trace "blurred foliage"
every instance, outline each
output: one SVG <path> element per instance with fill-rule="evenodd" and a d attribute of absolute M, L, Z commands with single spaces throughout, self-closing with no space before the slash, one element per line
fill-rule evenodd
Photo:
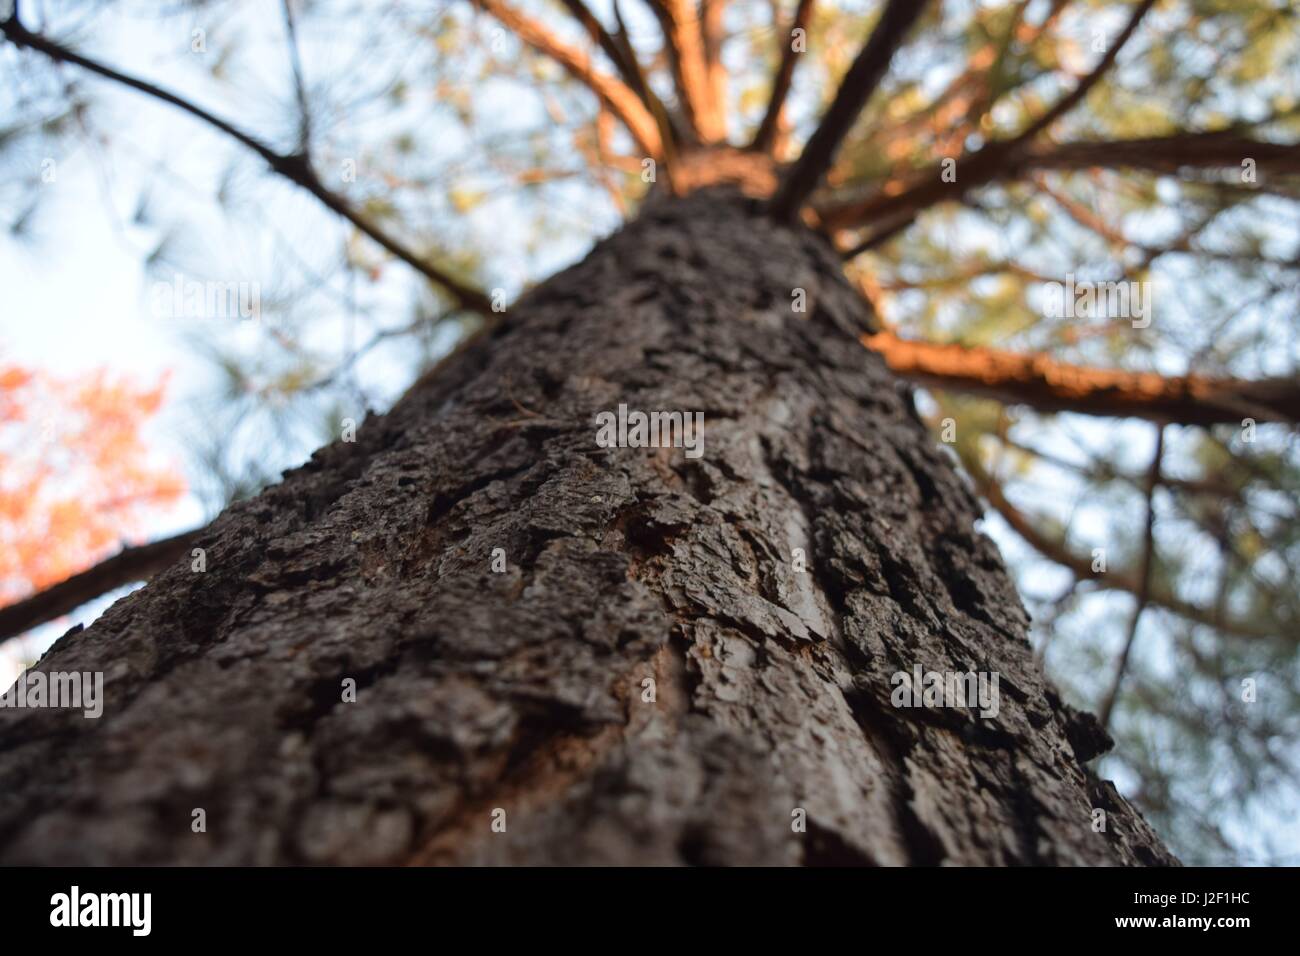
<path fill-rule="evenodd" d="M 118 549 L 124 540 L 140 541 L 146 520 L 155 510 L 180 498 L 186 485 L 175 467 L 151 454 L 141 432 L 162 403 L 165 382 L 148 389 L 103 369 L 86 376 L 58 379 L 46 373 L 13 364 L 0 364 L 0 603 L 8 603 L 60 581 Z"/>

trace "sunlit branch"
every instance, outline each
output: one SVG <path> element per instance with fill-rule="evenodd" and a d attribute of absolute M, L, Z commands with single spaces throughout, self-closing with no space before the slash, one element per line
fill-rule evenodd
<path fill-rule="evenodd" d="M 636 92 L 620 80 L 597 69 L 588 53 L 565 42 L 543 24 L 501 0 L 475 0 L 475 2 L 518 37 L 520 41 L 551 59 L 608 105 L 609 109 L 622 121 L 639 147 L 652 157 L 662 157 L 662 145 L 658 128 L 650 111 Z"/>
<path fill-rule="evenodd" d="M 1074 199 L 1051 185 L 1045 175 L 1037 174 L 1030 178 L 1034 188 L 1051 199 L 1076 223 L 1112 245 L 1125 246 L 1134 245 L 1118 228 L 1108 223 L 1094 209 Z"/>
<path fill-rule="evenodd" d="M 1261 421 L 1300 422 L 1300 376 L 1252 381 L 1195 375 L 1165 376 L 1152 372 L 1135 372 L 1070 365 L 1043 354 L 1028 354 L 951 344 L 944 345 L 900 338 L 889 331 L 863 337 L 863 344 L 881 354 L 892 371 L 909 380 L 949 390 L 986 395 L 1010 404 L 1026 404 L 1042 412 L 1071 412 L 1100 416 L 1140 418 L 1160 422 L 1205 426 L 1220 423 L 1239 423 L 1248 416 Z"/>
<path fill-rule="evenodd" d="M 689 126 L 698 139 L 706 144 L 725 141 L 726 133 L 723 104 L 715 100 L 705 56 L 705 46 L 699 18 L 690 0 L 646 0 L 659 23 L 675 85 Z"/>
<path fill-rule="evenodd" d="M 617 2 L 613 4 L 618 31 L 613 35 L 591 11 L 583 0 L 560 0 L 564 5 L 616 67 L 622 80 L 640 99 L 655 120 L 664 148 L 665 157 L 672 155 L 668 143 L 674 137 L 664 104 L 647 82 L 637 56 L 629 41 Z"/>
<path fill-rule="evenodd" d="M 727 136 L 727 71 L 722 61 L 722 42 L 724 38 L 724 21 L 728 0 L 700 0 L 699 7 L 704 60 L 709 90 L 709 95 L 721 127 L 721 139 L 725 140 Z"/>

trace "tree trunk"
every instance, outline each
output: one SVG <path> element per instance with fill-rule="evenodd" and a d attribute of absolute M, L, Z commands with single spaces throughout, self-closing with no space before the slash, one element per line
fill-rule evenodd
<path fill-rule="evenodd" d="M 207 570 L 173 567 L 53 648 L 38 669 L 106 673 L 104 717 L 93 721 L 72 710 L 0 710 L 0 860 L 7 863 L 289 863 L 1126 864 L 1175 862 L 1137 812 L 1083 766 L 1109 744 L 1096 721 L 1067 707 L 1043 677 L 1026 640 L 1027 616 L 992 544 L 974 530 L 978 503 L 917 418 L 907 393 L 857 338 L 872 322 L 829 247 L 806 229 L 777 226 L 732 188 L 650 201 L 640 218 L 515 305 L 506 322 L 346 443 L 332 444 L 257 498 L 230 507 L 201 539 Z M 682 448 L 600 448 L 595 415 L 624 403 L 632 410 L 704 412 L 703 457 L 688 458 Z M 896 672 L 996 672 L 1001 699 L 995 717 L 969 707 L 893 707 Z M 343 700 L 346 679 L 357 682 L 356 702 Z"/>

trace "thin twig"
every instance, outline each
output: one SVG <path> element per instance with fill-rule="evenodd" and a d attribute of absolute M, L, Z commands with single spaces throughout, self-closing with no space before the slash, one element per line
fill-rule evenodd
<path fill-rule="evenodd" d="M 1014 147 L 1031 140 L 1080 103 L 1111 67 L 1122 49 L 1135 32 L 1141 20 L 1154 4 L 1156 0 L 1143 0 L 1134 11 L 1124 29 L 1093 70 L 1077 84 L 1073 90 L 1059 101 L 1023 132 L 1010 141 L 1009 146 Z"/>
<path fill-rule="evenodd" d="M 799 53 L 795 48 L 793 37 L 796 30 L 807 30 L 815 5 L 815 0 L 800 0 L 792 21 L 786 32 L 780 64 L 774 76 L 772 90 L 765 113 L 749 148 L 762 152 L 771 152 L 776 144 L 777 134 L 786 98 L 791 87 L 795 67 Z"/>
<path fill-rule="evenodd" d="M 1140 589 L 1137 573 L 1126 569 L 1110 569 L 1105 571 L 1095 568 L 1091 558 L 1073 552 L 1066 541 L 1042 532 L 1037 518 L 1032 519 L 1009 502 L 999 485 L 973 456 L 959 452 L 962 463 L 975 483 L 977 489 L 1019 537 L 1044 558 L 1070 571 L 1078 578 L 1092 582 L 1100 590 L 1117 590 L 1136 595 Z M 1269 640 L 1277 638 L 1278 631 L 1268 626 L 1252 621 L 1227 618 L 1216 609 L 1202 607 L 1185 601 L 1167 589 L 1153 589 L 1147 602 L 1168 610 L 1186 619 L 1237 637 Z"/>
<path fill-rule="evenodd" d="M 302 153 L 282 154 L 225 120 L 172 92 L 104 65 L 42 36 L 29 32 L 14 16 L 0 24 L 0 32 L 16 46 L 37 51 L 55 61 L 71 64 L 178 108 L 230 137 L 261 157 L 272 170 L 309 192 L 328 208 L 346 220 L 394 256 L 411 266 L 451 295 L 462 308 L 487 315 L 491 315 L 491 301 L 485 293 L 466 284 L 425 260 L 400 241 L 390 236 L 353 209 L 344 198 L 325 187 Z"/>
<path fill-rule="evenodd" d="M 310 156 L 311 123 L 305 86 L 304 76 L 297 36 L 296 20 L 292 11 L 293 0 L 282 0 L 282 7 L 295 91 L 295 96 L 299 111 L 299 152 L 306 156 Z"/>
<path fill-rule="evenodd" d="M 1152 571 L 1154 560 L 1155 489 L 1159 486 L 1164 443 L 1164 426 L 1157 426 L 1156 443 L 1148 478 L 1146 492 L 1146 516 L 1143 557 L 1139 574 L 1139 586 L 1127 636 L 1109 692 L 1101 709 L 1099 720 L 1104 730 L 1109 728 L 1114 709 L 1128 665 L 1137 634 L 1141 617 L 1150 599 Z"/>

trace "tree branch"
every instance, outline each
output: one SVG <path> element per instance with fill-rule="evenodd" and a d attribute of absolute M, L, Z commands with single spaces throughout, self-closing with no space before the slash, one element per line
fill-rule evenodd
<path fill-rule="evenodd" d="M 667 110 L 662 101 L 651 88 L 641 67 L 631 43 L 630 34 L 622 14 L 619 0 L 613 0 L 612 7 L 617 26 L 615 40 L 630 67 L 633 78 L 633 87 L 643 101 L 648 104 L 659 132 L 663 157 L 670 181 L 678 153 L 678 145 L 687 138 Z"/>
<path fill-rule="evenodd" d="M 564 5 L 616 67 L 626 86 L 635 92 L 655 120 L 663 146 L 663 154 L 666 160 L 671 159 L 672 151 L 670 144 L 675 135 L 663 103 L 646 81 L 638 59 L 629 41 L 616 0 L 613 5 L 615 16 L 619 30 L 617 36 L 609 32 L 582 0 L 562 0 Z"/>
<path fill-rule="evenodd" d="M 1075 86 L 1073 90 L 1059 101 L 1041 117 L 1010 142 L 1012 146 L 1025 142 L 1029 142 L 1080 103 L 1114 63 L 1119 53 L 1136 30 L 1141 20 L 1154 4 L 1156 0 L 1142 0 L 1114 44 L 1109 48 L 1095 68 Z"/>
<path fill-rule="evenodd" d="M 1253 139 L 1233 129 L 1212 132 L 1172 134 L 1168 136 L 1097 142 L 1078 142 L 1031 149 L 1012 161 L 1017 175 L 1032 169 L 1130 168 L 1167 173 L 1177 173 L 1185 170 L 1233 168 L 1240 171 L 1244 160 L 1253 159 L 1258 170 L 1280 174 L 1300 174 L 1300 145 L 1276 143 Z"/>
<path fill-rule="evenodd" d="M 926 7 L 925 0 L 888 0 L 871 36 L 847 72 L 833 100 L 795 165 L 770 203 L 771 214 L 780 221 L 792 221 L 800 208 L 831 166 L 839 147 L 884 75 L 894 54 L 901 45 L 906 34 Z"/>
<path fill-rule="evenodd" d="M 292 0 L 282 0 L 282 11 L 294 85 L 295 96 L 299 112 L 299 134 L 298 151 L 304 156 L 310 156 L 311 120 L 300 51 L 298 43 L 296 19 L 292 10 Z"/>
<path fill-rule="evenodd" d="M 919 106 L 905 119 L 892 125 L 886 132 L 885 140 L 892 141 L 898 137 L 913 138 L 926 127 L 934 139 L 928 148 L 932 154 L 944 156 L 955 155 L 970 135 L 978 130 L 983 119 L 1002 97 L 1030 82 L 1032 77 L 1025 75 L 1006 76 L 1006 60 L 1015 41 L 1027 47 L 1051 27 L 1068 0 L 1055 0 L 1046 17 L 1037 25 L 1026 24 L 1025 15 L 1030 5 L 1029 0 L 1018 0 L 1000 40 L 994 40 L 991 29 L 980 23 L 980 28 L 988 31 L 988 38 L 968 54 L 966 68 L 949 83 L 945 89 L 927 103 Z M 1003 8 L 989 7 L 989 16 L 999 16 Z"/>
<path fill-rule="evenodd" d="M 801 29 L 806 31 L 815 7 L 815 0 L 799 0 L 793 19 L 785 34 L 780 64 L 774 76 L 772 90 L 765 113 L 750 145 L 753 150 L 770 153 L 775 150 L 778 130 L 786 98 L 791 87 L 795 66 L 799 53 L 794 49 L 793 36 L 795 31 Z"/>
<path fill-rule="evenodd" d="M 1027 404 L 1039 411 L 1140 418 L 1158 422 L 1205 426 L 1221 423 L 1240 423 L 1245 416 L 1265 421 L 1300 422 L 1300 376 L 1253 381 L 1192 375 L 1166 377 L 1153 372 L 1135 372 L 1071 365 L 1042 354 L 1027 354 L 950 344 L 943 345 L 899 338 L 889 331 L 862 337 L 863 344 L 881 354 L 893 372 L 909 380 L 949 390 L 987 395 L 1010 404 Z"/>
<path fill-rule="evenodd" d="M 0 609 L 0 642 L 55 619 L 116 588 L 148 577 L 183 556 L 199 538 L 205 529 L 197 529 L 137 547 L 129 547 L 96 565 L 36 594 Z"/>
<path fill-rule="evenodd" d="M 1075 88 L 1022 133 L 1011 139 L 991 143 L 979 152 L 962 157 L 957 165 L 963 168 L 963 177 L 971 165 L 982 171 L 992 170 L 999 160 L 1017 154 L 1041 132 L 1080 103 L 1113 64 L 1120 51 L 1134 33 L 1141 20 L 1154 4 L 1155 0 L 1143 0 L 1134 12 L 1123 31 L 1092 72 L 1077 84 Z M 897 220 L 880 227 L 843 254 L 845 259 L 851 259 L 864 252 L 874 248 L 906 229 L 914 220 L 921 207 L 916 207 L 904 212 Z M 941 166 L 937 171 L 932 169 L 929 176 L 921 181 L 937 181 L 944 186 Z M 1059 13 L 1063 5 L 1058 3 L 1049 18 Z M 935 199 L 941 198 L 944 191 L 940 190 Z M 951 191 L 959 194 L 964 193 L 964 189 Z M 991 108 L 992 104 L 987 102 L 985 109 Z"/>
<path fill-rule="evenodd" d="M 865 252 L 875 249 L 906 230 L 915 220 L 917 214 L 913 213 L 881 227 L 867 235 L 857 243 L 841 253 L 843 260 L 850 261 Z"/>
<path fill-rule="evenodd" d="M 174 106 L 227 135 L 261 157 L 272 170 L 309 192 L 325 205 L 400 260 L 405 262 L 444 290 L 463 308 L 486 315 L 491 315 L 491 300 L 481 291 L 469 286 L 432 264 L 364 218 L 341 197 L 324 186 L 302 153 L 280 154 L 232 124 L 175 94 L 147 82 L 120 72 L 81 55 L 51 40 L 28 31 L 12 16 L 0 24 L 0 32 L 17 47 L 37 51 L 57 62 L 70 64 Z"/>
<path fill-rule="evenodd" d="M 942 163 L 934 165 L 902 180 L 894 179 L 863 198 L 829 202 L 817 210 L 822 228 L 833 230 L 910 220 L 924 209 L 944 201 L 958 199 L 973 189 L 997 181 L 1018 180 L 1034 170 L 1074 170 L 1094 168 L 1127 168 L 1174 175 L 1188 170 L 1233 169 L 1240 171 L 1245 160 L 1253 160 L 1257 171 L 1285 174 L 1300 174 L 1300 145 L 1255 140 L 1234 129 L 1110 141 L 1050 144 L 1012 150 L 996 143 L 957 159 L 953 181 L 944 181 Z"/>
<path fill-rule="evenodd" d="M 649 156 L 659 158 L 664 154 L 659 132 L 653 116 L 636 92 L 623 82 L 596 69 L 588 53 L 565 42 L 544 25 L 501 0 L 473 0 L 519 38 L 522 42 L 558 63 L 562 68 L 601 99 L 626 127 L 639 147 Z"/>
<path fill-rule="evenodd" d="M 998 438 L 1005 447 L 1058 469 L 1076 474 L 1089 481 L 1105 482 L 1118 480 L 1137 487 L 1144 487 L 1145 476 L 1120 470 L 1108 463 L 1091 460 L 1086 464 L 1072 461 L 1041 449 L 1024 444 L 1001 434 Z M 1182 479 L 1163 473 L 1160 477 L 1160 485 L 1170 491 L 1234 501 L 1241 501 L 1242 488 L 1221 477 L 1209 478 Z"/>
<path fill-rule="evenodd" d="M 1120 228 L 1111 225 L 1089 207 L 1060 190 L 1053 188 L 1044 175 L 1034 175 L 1032 179 L 1034 187 L 1050 198 L 1078 224 L 1113 246 L 1126 246 L 1140 252 L 1143 257 L 1129 273 L 1139 274 L 1149 268 L 1157 260 L 1170 254 L 1181 254 L 1220 262 L 1261 264 L 1290 268 L 1300 267 L 1300 261 L 1290 261 L 1257 253 L 1235 253 L 1230 251 L 1210 249 L 1192 242 L 1196 236 L 1207 228 L 1228 206 L 1215 209 L 1191 224 L 1170 242 L 1157 246 L 1141 242 L 1126 236 Z"/>
<path fill-rule="evenodd" d="M 916 289 L 947 288 L 958 285 L 964 285 L 975 279 L 993 275 L 1010 275 L 1033 282 L 1045 282 L 1056 281 L 1054 277 L 1037 272 L 1011 260 L 977 262 L 951 270 L 946 270 L 943 274 L 912 280 L 900 278 L 879 281 L 879 288 L 887 293 Z"/>
<path fill-rule="evenodd" d="M 1099 721 L 1104 731 L 1108 729 L 1135 641 L 1141 616 L 1150 598 L 1151 577 L 1155 550 L 1154 537 L 1155 507 L 1154 502 L 1155 490 L 1159 486 L 1164 443 L 1164 426 L 1157 426 L 1156 445 L 1146 484 L 1146 519 L 1144 532 L 1143 553 L 1134 609 L 1126 639 L 1109 692 L 1100 711 Z"/>
<path fill-rule="evenodd" d="M 721 103 L 715 101 L 706 63 L 704 41 L 699 20 L 689 0 L 646 0 L 660 25 L 675 85 L 681 100 L 684 114 L 693 133 L 704 143 L 720 143 L 726 138 L 725 117 Z"/>
<path fill-rule="evenodd" d="M 591 39 L 605 54 L 618 71 L 625 84 L 635 91 L 637 86 L 633 64 L 627 62 L 625 52 L 582 0 L 561 0 L 564 6 L 588 34 Z M 650 103 L 646 102 L 645 106 L 650 107 Z"/>
<path fill-rule="evenodd" d="M 727 134 L 727 85 L 728 75 L 722 60 L 722 42 L 724 38 L 724 22 L 727 0 L 699 0 L 701 32 L 704 62 L 710 98 L 720 126 L 720 140 L 725 141 Z"/>

